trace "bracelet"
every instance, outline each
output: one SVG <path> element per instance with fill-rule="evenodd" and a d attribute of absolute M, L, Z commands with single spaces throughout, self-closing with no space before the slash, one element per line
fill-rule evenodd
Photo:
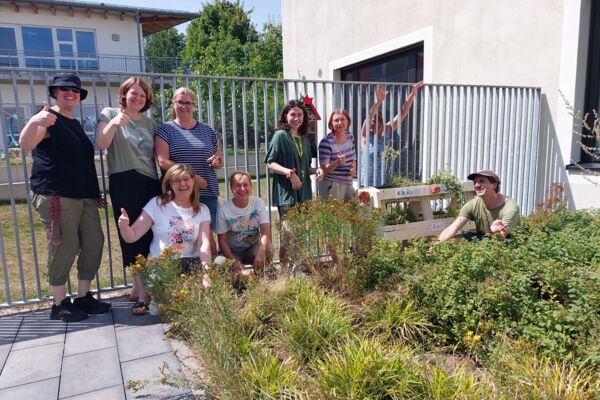
<path fill-rule="evenodd" d="M 291 176 L 296 174 L 296 168 L 292 168 L 286 176 L 287 179 L 291 179 Z"/>

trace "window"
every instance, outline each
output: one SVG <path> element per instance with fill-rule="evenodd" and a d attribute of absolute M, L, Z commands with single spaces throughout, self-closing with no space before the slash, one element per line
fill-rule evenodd
<path fill-rule="evenodd" d="M 423 43 L 380 56 L 342 69 L 341 76 L 343 81 L 380 82 L 415 83 L 423 79 Z M 402 175 L 414 180 L 420 179 L 420 169 L 412 166 L 419 166 L 419 156 L 420 140 L 415 134 L 413 121 L 414 115 L 411 111 L 404 123 L 400 124 L 391 137 L 391 146 L 399 155 L 394 162 L 393 175 Z M 353 130 L 356 136 L 357 156 L 361 151 L 359 146 L 360 140 L 360 128 L 374 100 L 374 87 L 371 87 L 368 105 L 366 91 L 364 87 L 361 92 L 361 110 L 358 110 L 359 88 L 355 85 L 351 94 L 352 88 L 346 86 L 344 94 L 344 108 L 352 111 Z M 404 86 L 403 90 L 392 90 L 388 96 L 388 102 L 393 96 L 394 102 L 394 110 L 387 104 L 384 119 L 389 122 L 398 112 L 399 99 L 403 102 L 408 94 L 408 88 Z M 416 122 L 420 121 L 418 116 L 420 111 L 417 107 L 418 101 L 413 104 L 417 114 Z M 352 98 L 352 108 L 348 99 Z"/>
<path fill-rule="evenodd" d="M 98 69 L 98 61 L 96 55 L 95 37 L 94 32 L 76 31 L 76 41 L 79 58 L 78 63 L 78 69 L 96 70 Z"/>
<path fill-rule="evenodd" d="M 0 27 L 0 66 L 18 67 L 19 65 L 17 54 L 17 49 L 15 32 L 14 28 Z"/>
<path fill-rule="evenodd" d="M 590 33 L 589 40 L 588 63 L 587 68 L 584 113 L 588 113 L 593 116 L 592 110 L 600 111 L 600 2 L 594 1 L 591 6 Z M 596 168 L 600 167 L 600 160 L 592 154 L 589 154 L 582 150 L 581 153 L 581 163 L 591 163 L 590 168 Z M 589 148 L 596 148 L 600 145 L 593 136 L 583 137 L 582 143 Z"/>
<path fill-rule="evenodd" d="M 43 68 L 55 68 L 56 66 L 54 56 L 54 43 L 51 28 L 31 27 L 23 27 L 21 28 L 25 58 L 25 63 L 26 67 Z"/>

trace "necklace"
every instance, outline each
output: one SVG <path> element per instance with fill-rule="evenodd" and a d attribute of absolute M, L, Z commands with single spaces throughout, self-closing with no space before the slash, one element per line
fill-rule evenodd
<path fill-rule="evenodd" d="M 303 153 L 303 149 L 301 141 L 301 138 L 296 138 L 293 136 L 292 136 L 295 145 L 299 155 L 302 160 Z"/>

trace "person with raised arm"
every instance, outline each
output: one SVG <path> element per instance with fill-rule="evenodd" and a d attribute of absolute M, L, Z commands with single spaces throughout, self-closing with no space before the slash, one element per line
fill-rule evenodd
<path fill-rule="evenodd" d="M 152 104 L 153 95 L 150 87 L 143 79 L 135 76 L 129 78 L 120 85 L 118 101 L 119 108 L 103 108 L 97 130 L 96 145 L 101 150 L 107 149 L 107 159 L 111 202 L 115 221 L 117 223 L 121 208 L 127 209 L 131 218 L 136 219 L 141 213 L 143 208 L 150 199 L 160 194 L 160 185 L 154 155 L 154 137 L 157 125 L 153 120 L 144 114 Z M 148 256 L 153 233 L 149 232 L 131 244 L 119 238 L 122 256 L 123 268 L 133 264 L 137 255 Z M 130 300 L 136 302 L 146 303 L 148 299 L 141 277 L 136 274 Z M 143 314 L 143 309 L 134 305 L 132 310 L 135 315 Z"/>
<path fill-rule="evenodd" d="M 87 137 L 79 120 L 74 117 L 74 110 L 87 95 L 87 90 L 82 88 L 80 78 L 73 74 L 55 76 L 48 88 L 49 96 L 57 100 L 51 108 L 46 101 L 43 109 L 32 117 L 20 133 L 19 141 L 22 150 L 32 151 L 33 163 L 30 181 L 33 205 L 43 222 L 48 238 L 48 280 L 55 298 L 49 318 L 69 322 L 81 321 L 91 314 L 104 313 L 110 311 L 110 304 L 96 300 L 90 292 L 91 282 L 100 267 L 104 240 L 98 208 L 103 207 L 105 201 L 101 198 L 95 166 L 93 145 Z M 73 302 L 66 294 L 66 283 L 76 255 L 78 272 L 77 295 Z"/>
<path fill-rule="evenodd" d="M 413 85 L 410 93 L 401 108 L 400 113 L 391 120 L 384 124 L 382 115 L 379 110 L 389 93 L 385 89 L 384 85 L 377 85 L 375 92 L 375 101 L 369 110 L 367 117 L 362 124 L 361 131 L 362 164 L 360 181 L 362 186 L 383 186 L 390 183 L 388 179 L 383 177 L 389 174 L 382 173 L 386 167 L 383 159 L 384 150 L 387 146 L 391 146 L 391 135 L 397 128 L 399 123 L 404 121 L 407 117 L 419 90 L 424 84 L 422 80 Z M 377 177 L 374 174 L 376 159 L 377 159 Z"/>

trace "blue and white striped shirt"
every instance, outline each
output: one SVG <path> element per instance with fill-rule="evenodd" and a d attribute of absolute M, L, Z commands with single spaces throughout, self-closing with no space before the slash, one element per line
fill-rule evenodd
<path fill-rule="evenodd" d="M 349 130 L 345 132 L 345 143 L 337 143 L 331 131 L 326 137 L 322 139 L 319 145 L 319 162 L 321 167 L 323 167 L 330 162 L 334 162 L 339 158 L 339 154 L 343 154 L 345 156 L 346 160 L 345 164 L 338 167 L 326 175 L 324 179 L 332 182 L 336 182 L 344 184 L 352 184 L 352 177 L 350 174 L 350 170 L 352 163 L 355 159 L 354 143 L 352 134 Z"/>
<path fill-rule="evenodd" d="M 200 191 L 201 196 L 219 196 L 219 191 L 218 182 L 215 170 L 207 164 L 207 159 L 216 153 L 217 147 L 217 133 L 209 126 L 199 121 L 193 129 L 185 129 L 173 121 L 169 121 L 159 126 L 155 134 L 165 141 L 169 146 L 169 157 L 173 162 L 178 163 L 190 164 L 196 173 L 206 180 L 208 184 L 206 188 Z"/>

